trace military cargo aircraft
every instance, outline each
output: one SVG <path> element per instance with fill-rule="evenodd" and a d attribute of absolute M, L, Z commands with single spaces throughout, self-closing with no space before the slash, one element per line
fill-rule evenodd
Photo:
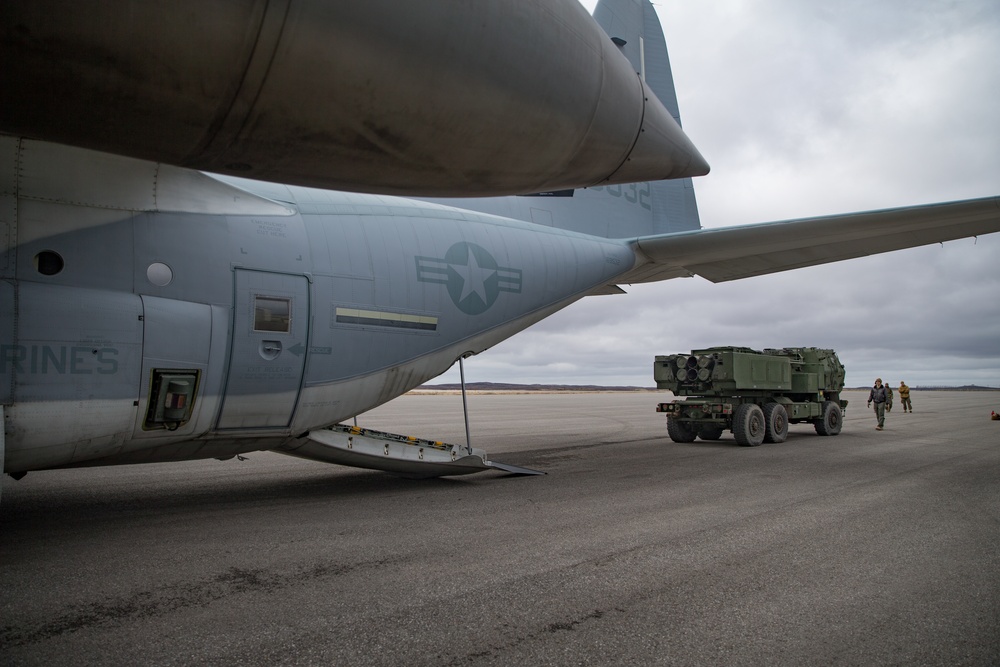
<path fill-rule="evenodd" d="M 718 282 L 1000 231 L 1000 197 L 702 231 L 690 177 L 546 191 L 524 196 L 442 202 L 343 192 L 210 174 L 175 164 L 177 155 L 151 160 L 57 142 L 37 128 L 30 137 L 4 124 L 0 147 L 0 359 L 5 471 L 16 477 L 34 469 L 231 457 L 258 449 L 415 475 L 456 474 L 495 467 L 482 452 L 366 431 L 341 423 L 395 397 L 587 295 L 621 293 L 620 285 L 696 275 Z M 680 126 L 663 31 L 648 0 L 602 0 L 594 15 L 635 75 Z M 287 155 L 257 175 L 277 175 L 291 160 Z"/>

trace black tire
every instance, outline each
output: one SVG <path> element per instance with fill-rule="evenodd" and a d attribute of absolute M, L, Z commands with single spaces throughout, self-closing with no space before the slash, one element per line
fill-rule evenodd
<path fill-rule="evenodd" d="M 708 441 L 716 441 L 720 439 L 724 431 L 724 428 L 720 426 L 703 426 L 697 435 L 703 440 Z"/>
<path fill-rule="evenodd" d="M 818 434 L 824 436 L 831 436 L 839 434 L 842 428 L 842 412 L 839 404 L 833 401 L 825 401 L 822 405 L 822 413 L 820 418 L 814 424 L 815 429 Z"/>
<path fill-rule="evenodd" d="M 694 441 L 698 432 L 687 423 L 678 421 L 672 417 L 667 417 L 667 428 L 669 437 L 675 442 L 680 443 L 689 443 Z"/>
<path fill-rule="evenodd" d="M 779 443 L 783 442 L 787 439 L 788 429 L 788 417 L 787 412 L 783 405 L 779 403 L 772 402 L 764 405 L 763 410 L 765 422 L 765 431 L 764 442 Z"/>
<path fill-rule="evenodd" d="M 737 406 L 733 419 L 733 431 L 736 442 L 742 446 L 758 446 L 763 442 L 765 434 L 765 421 L 764 414 L 761 408 L 755 404 L 749 403 L 744 403 Z"/>

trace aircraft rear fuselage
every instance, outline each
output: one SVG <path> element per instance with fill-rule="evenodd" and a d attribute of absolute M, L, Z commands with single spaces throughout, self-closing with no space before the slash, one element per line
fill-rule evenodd
<path fill-rule="evenodd" d="M 183 172 L 159 172 L 159 182 L 138 181 L 156 193 L 154 205 L 144 203 L 144 190 L 91 187 L 106 172 L 148 167 L 148 163 L 97 154 L 84 176 L 69 168 L 59 170 L 61 182 L 30 183 L 31 159 L 26 159 L 17 198 L 16 245 L 7 256 L 14 260 L 0 286 L 0 372 L 0 402 L 6 407 L 6 472 L 65 466 L 218 457 L 271 448 L 374 407 L 442 373 L 465 353 L 482 351 L 631 269 L 634 252 L 622 243 L 421 202 L 296 188 L 283 188 L 283 202 L 275 203 L 197 173 L 198 187 L 185 187 L 183 201 L 167 197 L 168 178 L 191 178 Z M 96 154 L 67 148 L 61 165 Z M 76 181 L 89 180 L 86 199 Z"/>

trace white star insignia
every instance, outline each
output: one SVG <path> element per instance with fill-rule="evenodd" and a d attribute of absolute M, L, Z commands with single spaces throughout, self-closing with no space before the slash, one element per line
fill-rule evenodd
<path fill-rule="evenodd" d="M 486 280 L 496 273 L 496 269 L 483 268 L 479 266 L 475 258 L 474 254 L 470 251 L 468 255 L 468 265 L 460 265 L 452 264 L 450 265 L 463 280 L 463 285 L 461 295 L 458 301 L 462 302 L 470 295 L 474 293 L 478 295 L 484 304 L 487 303 L 485 284 Z"/>

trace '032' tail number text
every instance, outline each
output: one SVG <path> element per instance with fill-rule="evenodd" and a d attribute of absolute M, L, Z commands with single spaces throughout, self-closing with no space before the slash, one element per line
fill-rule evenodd
<path fill-rule="evenodd" d="M 597 191 L 604 191 L 614 197 L 623 198 L 628 202 L 637 204 L 646 209 L 651 210 L 650 195 L 650 185 L 648 182 L 638 183 L 619 184 L 604 186 L 591 186 L 589 189 Z"/>

